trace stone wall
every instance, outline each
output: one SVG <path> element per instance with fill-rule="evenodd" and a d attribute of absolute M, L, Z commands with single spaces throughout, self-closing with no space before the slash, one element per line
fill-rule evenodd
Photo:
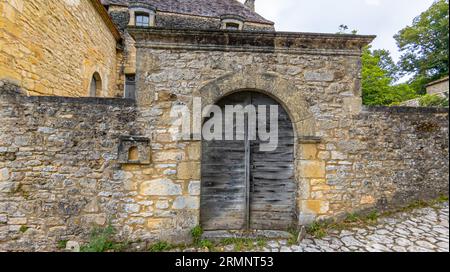
<path fill-rule="evenodd" d="M 136 193 L 133 184 L 128 181 L 129 176 L 120 170 L 121 165 L 117 161 L 120 135 L 140 135 L 140 126 L 136 123 L 137 113 L 133 102 L 121 99 L 46 97 L 42 96 L 28 97 L 18 92 L 18 88 L 0 81 L 0 251 L 39 251 L 56 250 L 57 241 L 65 240 L 86 241 L 93 226 L 105 227 L 110 221 L 114 226 L 120 226 L 120 235 L 129 232 L 133 225 L 132 213 L 137 213 L 133 199 Z M 149 205 L 149 201 L 142 201 L 142 207 Z"/>
<path fill-rule="evenodd" d="M 112 95 L 116 89 L 116 38 L 111 30 L 93 4 L 95 2 L 103 8 L 98 2 L 89 0 L 77 1 L 58 1 L 38 0 L 34 1 L 18 0 L 0 2 L 0 79 L 6 78 L 17 82 L 32 95 L 89 96 L 89 88 L 92 77 L 96 71 L 100 74 L 102 82 L 102 96 Z"/>

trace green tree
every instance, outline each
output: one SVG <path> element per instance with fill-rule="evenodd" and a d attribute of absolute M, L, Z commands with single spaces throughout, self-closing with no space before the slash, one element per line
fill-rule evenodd
<path fill-rule="evenodd" d="M 449 55 L 449 0 L 436 0 L 430 8 L 419 16 L 415 18 L 411 26 L 407 26 L 394 36 L 402 54 L 399 64 L 404 74 L 412 74 L 413 76 L 410 82 L 412 88 L 423 94 L 425 91 L 425 85 L 430 82 L 448 75 Z"/>
<path fill-rule="evenodd" d="M 396 81 L 400 79 L 400 71 L 397 65 L 391 56 L 391 53 L 387 50 L 383 49 L 379 49 L 377 50 L 373 50 L 373 54 L 375 57 L 379 57 L 379 64 L 380 68 L 387 72 L 387 76 L 388 76 Z"/>
<path fill-rule="evenodd" d="M 416 97 L 417 96 L 414 90 L 407 84 L 402 84 L 394 85 L 395 79 L 392 75 L 396 73 L 396 69 L 388 51 L 382 50 L 378 50 L 372 51 L 370 46 L 365 48 L 364 47 L 362 59 L 362 80 L 363 102 L 366 105 L 390 105 L 405 101 Z"/>

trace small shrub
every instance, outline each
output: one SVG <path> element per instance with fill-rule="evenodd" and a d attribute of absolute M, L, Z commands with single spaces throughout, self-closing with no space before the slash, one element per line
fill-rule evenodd
<path fill-rule="evenodd" d="M 425 107 L 448 107 L 449 105 L 449 103 L 448 98 L 441 97 L 437 95 L 427 95 L 429 94 L 422 96 L 419 100 L 419 102 L 420 106 Z"/>
<path fill-rule="evenodd" d="M 59 242 L 58 240 L 57 248 L 60 249 L 65 249 L 67 246 L 67 242 L 69 241 L 65 240 L 60 240 Z"/>
<path fill-rule="evenodd" d="M 210 240 L 201 240 L 198 244 L 199 247 L 204 248 L 209 248 L 207 249 L 212 250 L 214 247 L 213 241 L 212 243 Z"/>
<path fill-rule="evenodd" d="M 257 245 L 259 248 L 263 248 L 267 246 L 267 240 L 265 239 L 259 238 L 261 239 L 258 239 L 256 243 L 257 243 Z"/>
<path fill-rule="evenodd" d="M 307 228 L 307 232 L 316 238 L 320 239 L 324 238 L 327 234 L 326 226 L 323 225 L 323 224 L 316 222 L 312 224 Z"/>
<path fill-rule="evenodd" d="M 198 244 L 201 240 L 201 238 L 203 234 L 203 228 L 202 230 L 201 226 L 197 226 L 191 230 L 191 235 L 194 241 L 194 244 Z"/>
<path fill-rule="evenodd" d="M 373 211 L 369 213 L 366 218 L 371 221 L 375 222 L 377 221 L 379 217 L 379 213 L 377 211 Z"/>
<path fill-rule="evenodd" d="M 299 234 L 300 233 L 297 227 L 290 227 L 288 230 L 288 231 L 291 235 L 291 236 L 288 240 L 288 245 L 291 246 L 297 244 L 298 240 Z"/>
<path fill-rule="evenodd" d="M 170 250 L 174 248 L 173 246 L 166 242 L 158 242 L 150 247 L 149 250 L 151 252 L 161 252 Z"/>
<path fill-rule="evenodd" d="M 94 228 L 91 234 L 90 241 L 87 245 L 81 247 L 81 252 L 100 252 L 115 251 L 119 251 L 123 248 L 123 244 L 117 243 L 114 241 L 115 229 L 110 225 L 106 228 Z"/>
<path fill-rule="evenodd" d="M 21 226 L 19 230 L 21 233 L 25 233 L 29 228 L 30 227 L 25 226 Z"/>
<path fill-rule="evenodd" d="M 358 215 L 354 213 L 349 213 L 351 214 L 348 214 L 345 220 L 345 222 L 354 223 L 358 221 L 359 220 L 359 216 Z"/>

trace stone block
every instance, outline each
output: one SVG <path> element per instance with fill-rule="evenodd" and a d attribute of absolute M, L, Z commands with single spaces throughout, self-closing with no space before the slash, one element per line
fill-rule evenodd
<path fill-rule="evenodd" d="M 188 189 L 189 195 L 194 196 L 199 196 L 201 192 L 201 182 L 199 181 L 191 181 L 189 184 Z"/>
<path fill-rule="evenodd" d="M 306 160 L 315 160 L 317 157 L 317 145 L 315 144 L 303 144 L 300 146 L 301 152 L 301 159 Z"/>
<path fill-rule="evenodd" d="M 80 244 L 78 242 L 74 241 L 68 241 L 66 244 L 66 250 L 72 252 L 77 253 L 75 252 L 80 252 Z"/>
<path fill-rule="evenodd" d="M 168 209 L 169 207 L 170 206 L 168 201 L 157 201 L 155 207 L 158 209 Z"/>
<path fill-rule="evenodd" d="M 136 204 L 125 204 L 124 207 L 124 211 L 128 213 L 138 213 L 140 210 L 140 205 Z"/>
<path fill-rule="evenodd" d="M 201 143 L 199 142 L 194 143 L 190 144 L 187 148 L 188 159 L 190 160 L 197 161 L 201 160 Z"/>
<path fill-rule="evenodd" d="M 375 202 L 375 198 L 369 195 L 364 195 L 366 196 L 362 196 L 360 203 L 360 204 L 365 205 L 370 204 L 374 204 Z"/>
<path fill-rule="evenodd" d="M 172 180 L 166 179 L 156 179 L 154 180 L 146 181 L 141 184 L 140 188 L 140 192 L 142 195 L 149 196 L 166 196 L 181 195 L 182 193 L 182 189 L 181 185 L 177 184 L 175 184 Z"/>
<path fill-rule="evenodd" d="M 318 200 L 305 200 L 302 206 L 308 211 L 313 214 L 324 214 L 328 212 L 329 210 L 329 203 L 328 201 Z"/>
<path fill-rule="evenodd" d="M 5 181 L 9 180 L 10 176 L 10 174 L 8 168 L 1 168 L 0 171 L 0 181 Z"/>
<path fill-rule="evenodd" d="M 330 82 L 334 80 L 334 73 L 331 71 L 307 71 L 304 73 L 304 77 L 306 81 L 327 82 Z"/>
<path fill-rule="evenodd" d="M 191 197 L 179 196 L 181 197 L 177 197 L 174 202 L 172 208 L 176 210 L 185 209 L 199 209 L 200 203 L 200 201 L 198 197 Z"/>
<path fill-rule="evenodd" d="M 154 161 L 157 162 L 175 162 L 183 160 L 185 157 L 185 156 L 184 152 L 180 151 L 160 151 L 162 152 L 157 152 L 154 157 Z"/>
<path fill-rule="evenodd" d="M 168 227 L 169 225 L 170 227 L 171 219 L 161 218 L 151 218 L 147 220 L 147 228 L 151 230 L 160 230 Z"/>
<path fill-rule="evenodd" d="M 200 179 L 201 177 L 201 167 L 199 162 L 183 162 L 178 164 L 177 173 L 179 179 L 183 180 Z"/>
<path fill-rule="evenodd" d="M 326 174 L 325 167 L 325 162 L 321 161 L 309 161 L 305 160 L 299 162 L 299 167 L 298 171 L 300 176 L 306 178 L 324 178 Z"/>
<path fill-rule="evenodd" d="M 9 218 L 8 220 L 8 224 L 11 225 L 23 225 L 27 224 L 27 218 L 21 217 L 19 218 Z"/>

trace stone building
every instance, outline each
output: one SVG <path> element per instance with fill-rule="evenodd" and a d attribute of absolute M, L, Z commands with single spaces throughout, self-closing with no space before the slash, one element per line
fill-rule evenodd
<path fill-rule="evenodd" d="M 203 29 L 208 29 L 215 30 L 219 29 L 253 31 L 274 31 L 274 23 L 263 18 L 254 11 L 254 0 L 246 2 L 247 7 L 236 1 L 222 0 L 211 1 L 205 0 L 178 1 L 176 0 L 156 0 L 151 1 L 141 0 L 136 1 L 122 0 L 102 0 L 111 17 L 121 32 L 124 40 L 123 45 L 123 51 L 119 53 L 118 58 L 120 78 L 118 84 L 120 90 L 124 90 L 124 96 L 134 98 L 136 67 L 136 50 L 133 39 L 128 32 L 128 28 L 135 26 L 141 27 L 164 28 Z"/>
<path fill-rule="evenodd" d="M 426 90 L 427 94 L 432 95 L 437 95 L 448 98 L 449 94 L 449 77 L 447 76 L 441 79 L 430 83 L 426 86 Z"/>
<path fill-rule="evenodd" d="M 110 96 L 115 93 L 117 76 L 116 67 L 117 44 L 121 38 L 117 29 L 103 7 L 98 0 L 70 0 L 56 1 L 38 0 L 34 1 L 18 0 L 0 1 L 0 74 L 0 78 L 12 80 L 16 82 L 31 95 L 84 96 Z"/>
<path fill-rule="evenodd" d="M 362 48 L 373 40 L 373 36 L 275 32 L 272 23 L 253 12 L 255 1 L 247 0 L 245 6 L 233 0 L 126 1 L 102 1 L 123 37 L 117 60 L 117 86 L 134 99 L 112 98 L 82 98 L 26 95 L 25 88 L 0 80 L 0 250 L 55 250 L 59 240 L 68 240 L 85 243 L 93 226 L 106 227 L 109 223 L 116 228 L 118 239 L 152 243 L 163 240 L 177 242 L 190 240 L 190 230 L 199 225 L 211 235 L 221 231 L 283 231 L 319 220 L 342 217 L 349 213 L 404 205 L 419 199 L 429 199 L 448 193 L 448 109 L 395 107 L 362 107 L 361 102 L 360 72 Z M 253 147 L 262 140 L 207 141 L 194 133 L 185 138 L 174 137 L 174 107 L 185 107 L 193 113 L 199 98 L 202 105 L 279 105 L 280 143 L 274 151 L 260 152 Z"/>

